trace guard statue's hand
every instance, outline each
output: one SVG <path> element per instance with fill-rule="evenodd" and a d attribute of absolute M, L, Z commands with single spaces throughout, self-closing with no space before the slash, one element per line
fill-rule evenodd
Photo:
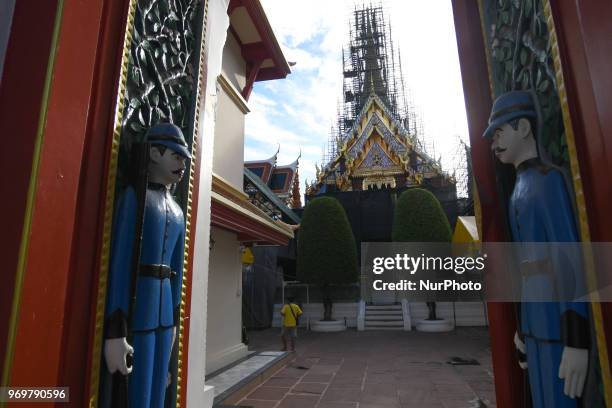
<path fill-rule="evenodd" d="M 517 332 L 515 332 L 514 341 L 515 346 L 519 354 L 519 366 L 524 370 L 528 368 L 528 364 L 526 358 L 526 346 L 524 342 L 523 342 Z"/>
<path fill-rule="evenodd" d="M 565 346 L 563 350 L 559 370 L 559 378 L 565 380 L 564 387 L 564 393 L 571 398 L 576 398 L 582 395 L 583 390 L 588 368 L 588 349 L 584 349 Z"/>
<path fill-rule="evenodd" d="M 106 339 L 104 345 L 104 355 L 108 369 L 111 374 L 118 371 L 124 375 L 129 375 L 132 371 L 132 366 L 127 367 L 127 354 L 132 355 L 134 351 L 133 347 L 128 344 L 126 338 L 122 337 L 123 338 L 118 338 Z"/>

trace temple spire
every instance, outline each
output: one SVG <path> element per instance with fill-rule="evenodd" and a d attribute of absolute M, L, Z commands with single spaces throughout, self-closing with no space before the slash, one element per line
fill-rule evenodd
<path fill-rule="evenodd" d="M 296 168 L 292 189 L 291 193 L 290 208 L 294 209 L 298 209 L 302 207 L 300 191 L 299 170 L 299 168 Z"/>

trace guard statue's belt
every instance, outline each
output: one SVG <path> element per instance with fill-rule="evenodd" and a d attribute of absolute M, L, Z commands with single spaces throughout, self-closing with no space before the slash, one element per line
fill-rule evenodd
<path fill-rule="evenodd" d="M 171 271 L 170 266 L 161 264 L 141 264 L 139 268 L 139 276 L 156 278 L 161 279 L 169 278 L 177 273 Z"/>

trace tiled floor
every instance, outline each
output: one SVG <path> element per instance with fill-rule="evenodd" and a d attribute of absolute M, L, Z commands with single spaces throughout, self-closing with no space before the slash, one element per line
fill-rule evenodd
<path fill-rule="evenodd" d="M 340 333 L 299 333 L 296 359 L 287 367 L 279 371 L 237 404 L 259 408 L 394 408 L 414 407 L 423 408 L 476 408 L 495 407 L 492 373 L 486 328 L 460 328 L 450 333 L 431 333 L 386 331 L 359 332 L 352 330 Z M 279 347 L 278 329 L 250 333 L 251 342 L 249 346 L 251 350 L 272 350 Z M 451 357 L 474 358 L 482 365 L 474 366 L 454 366 L 446 363 Z"/>

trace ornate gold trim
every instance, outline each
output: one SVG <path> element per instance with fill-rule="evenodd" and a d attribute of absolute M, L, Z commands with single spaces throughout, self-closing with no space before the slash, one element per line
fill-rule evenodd
<path fill-rule="evenodd" d="M 360 177 L 384 176 L 401 175 L 407 172 L 397 168 L 393 167 L 389 169 L 378 168 L 374 168 L 366 170 L 356 170 L 352 175 L 353 178 Z"/>
<path fill-rule="evenodd" d="M 25 274 L 33 214 L 42 148 L 47 115 L 47 111 L 59 36 L 63 15 L 64 1 L 60 0 L 57 5 L 53 29 L 48 62 L 45 77 L 36 136 L 32 161 L 32 166 L 30 178 L 28 185 L 27 198 L 18 257 L 18 262 L 15 277 L 15 282 L 8 329 L 6 349 L 2 371 L 1 386 L 9 386 L 14 355 L 15 340 L 17 329 L 23 284 Z M 0 406 L 5 406 L 5 402 L 0 401 Z"/>
<path fill-rule="evenodd" d="M 96 305 L 95 329 L 93 342 L 89 392 L 89 407 L 94 408 L 98 405 L 98 393 L 100 378 L 100 366 L 104 320 L 104 312 L 106 300 L 108 272 L 110 253 L 112 223 L 114 206 L 117 166 L 126 91 L 127 73 L 132 41 L 132 35 L 136 10 L 136 0 L 130 0 L 129 5 L 121 61 L 121 69 L 119 79 L 110 154 L 105 196 L 104 218 L 98 284 L 98 289 Z"/>
<path fill-rule="evenodd" d="M 566 141 L 568 150 L 579 223 L 580 234 L 582 242 L 591 242 L 587 211 L 577 154 L 572 120 L 570 115 L 558 42 L 553 16 L 549 0 L 544 0 L 543 4 L 544 12 L 547 22 L 555 72 L 558 88 L 558 92 L 566 135 Z M 597 282 L 592 254 L 586 252 L 585 261 L 587 284 L 594 295 L 591 305 L 597 340 L 599 360 L 604 388 L 604 395 L 607 406 L 612 406 L 612 382 L 602 312 L 596 288 Z"/>
<path fill-rule="evenodd" d="M 221 87 L 242 113 L 246 114 L 250 112 L 250 109 L 247 102 L 237 89 L 235 87 L 222 72 L 217 78 L 217 82 L 219 83 Z"/>
<path fill-rule="evenodd" d="M 471 181 L 473 190 L 474 198 L 474 210 L 478 233 L 480 241 L 484 240 L 483 239 L 482 215 L 482 209 L 479 196 L 478 186 L 474 177 L 473 176 Z"/>
<path fill-rule="evenodd" d="M 197 149 L 199 145 L 200 114 L 200 110 L 202 103 L 203 95 L 201 91 L 204 86 L 206 70 L 205 50 L 208 16 L 208 0 L 203 0 L 203 10 L 199 59 L 199 68 L 198 82 L 196 88 L 193 129 L 192 152 L 192 157 L 194 157 L 190 166 L 185 222 L 185 235 L 183 281 L 182 280 L 179 326 L 178 340 L 177 373 L 177 390 L 176 407 L 180 408 L 181 404 L 181 389 L 186 386 L 186 378 L 183 377 L 184 336 L 187 294 L 187 285 L 190 276 L 188 271 L 189 251 L 191 243 L 191 230 L 194 183 L 195 177 L 195 167 L 198 154 Z"/>
<path fill-rule="evenodd" d="M 212 179 L 212 187 L 213 191 L 217 192 L 225 196 L 229 196 L 238 200 L 248 200 L 249 196 L 226 179 L 213 172 Z"/>
<path fill-rule="evenodd" d="M 279 223 L 272 219 L 266 214 L 264 212 L 248 201 L 237 202 L 213 190 L 212 195 L 212 200 L 230 209 L 235 212 L 242 214 L 250 218 L 260 224 L 281 233 L 290 238 L 294 238 L 294 233 L 292 228 L 286 227 L 289 225 L 284 223 Z"/>
<path fill-rule="evenodd" d="M 396 181 L 394 177 L 384 177 L 378 176 L 380 177 L 367 177 L 362 180 L 362 190 L 368 190 L 370 186 L 375 186 L 379 188 L 388 186 L 391 188 L 396 188 Z"/>

